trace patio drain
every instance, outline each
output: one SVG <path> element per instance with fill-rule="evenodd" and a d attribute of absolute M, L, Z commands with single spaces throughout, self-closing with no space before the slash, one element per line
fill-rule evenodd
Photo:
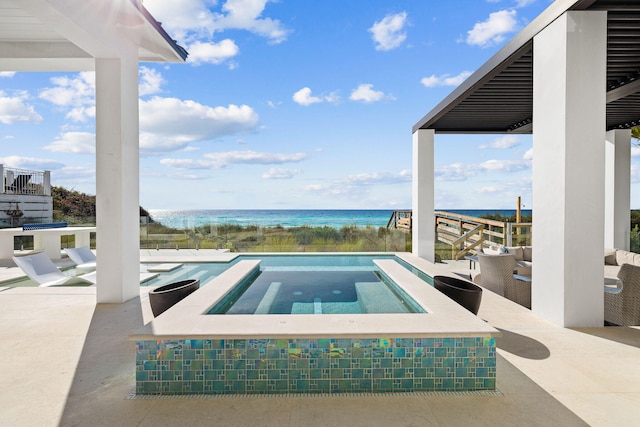
<path fill-rule="evenodd" d="M 258 398 L 339 398 L 349 397 L 353 398 L 358 397 L 441 397 L 475 396 L 504 397 L 503 393 L 497 390 L 493 391 L 483 391 L 435 392 L 416 392 L 394 393 L 340 393 L 330 394 L 326 393 L 308 394 L 203 394 L 171 395 L 139 395 L 133 392 L 124 399 L 126 400 L 144 400 L 167 399 L 207 399 Z"/>

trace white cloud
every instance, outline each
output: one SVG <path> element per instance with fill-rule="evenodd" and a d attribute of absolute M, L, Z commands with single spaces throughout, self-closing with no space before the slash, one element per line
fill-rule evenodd
<path fill-rule="evenodd" d="M 16 91 L 13 95 L 9 95 L 0 90 L 0 123 L 6 124 L 8 125 L 17 122 L 33 122 L 38 123 L 42 121 L 42 117 L 35 111 L 35 108 L 27 103 L 29 97 L 26 91 Z"/>
<path fill-rule="evenodd" d="M 386 51 L 398 48 L 406 39 L 406 32 L 403 31 L 406 24 L 407 12 L 402 12 L 400 13 L 387 15 L 380 21 L 374 23 L 372 27 L 367 30 L 372 33 L 372 38 L 374 41 L 376 50 Z"/>
<path fill-rule="evenodd" d="M 466 41 L 469 45 L 476 45 L 482 47 L 488 47 L 500 43 L 505 40 L 505 35 L 514 31 L 518 28 L 516 17 L 518 13 L 514 10 L 502 10 L 490 14 L 488 19 L 484 21 L 476 23 L 472 30 L 468 30 Z"/>
<path fill-rule="evenodd" d="M 67 132 L 60 135 L 60 137 L 44 147 L 44 149 L 55 152 L 62 152 L 80 154 L 95 154 L 95 134 L 86 132 Z"/>
<path fill-rule="evenodd" d="M 208 3 L 214 3 L 209 1 L 197 0 L 178 0 L 174 1 L 160 0 L 144 0 L 144 6 L 150 11 L 153 16 L 161 22 L 164 29 L 182 44 L 188 44 L 198 38 L 212 36 L 215 18 L 214 14 L 209 8 Z"/>
<path fill-rule="evenodd" d="M 393 184 L 410 182 L 412 178 L 412 174 L 410 170 L 403 170 L 398 173 L 391 173 L 379 172 L 350 175 L 338 181 L 340 183 L 355 185 L 368 185 L 389 184 Z"/>
<path fill-rule="evenodd" d="M 5 157 L 0 157 L 0 163 L 7 167 L 11 168 L 35 170 L 56 170 L 61 169 L 64 165 L 57 161 L 49 159 L 45 159 L 29 157 L 13 156 L 9 156 Z"/>
<path fill-rule="evenodd" d="M 187 61 L 197 65 L 203 63 L 220 64 L 235 56 L 239 53 L 239 48 L 232 39 L 225 39 L 218 43 L 197 41 L 188 47 L 189 56 Z"/>
<path fill-rule="evenodd" d="M 448 182 L 464 181 L 483 173 L 509 173 L 523 171 L 531 168 L 531 160 L 526 158 L 526 153 L 524 159 L 506 160 L 488 160 L 479 164 L 472 164 L 456 163 L 435 168 L 434 177 L 439 181 L 450 181 Z"/>
<path fill-rule="evenodd" d="M 161 92 L 161 86 L 166 83 L 160 72 L 154 69 L 144 66 L 140 66 L 139 73 L 139 95 L 142 96 L 146 95 L 155 94 Z"/>
<path fill-rule="evenodd" d="M 290 179 L 297 175 L 301 174 L 303 172 L 299 169 L 295 169 L 279 168 L 273 167 L 263 174 L 262 177 L 264 179 Z"/>
<path fill-rule="evenodd" d="M 161 164 L 177 168 L 186 169 L 219 169 L 227 167 L 233 164 L 257 164 L 261 165 L 291 163 L 297 163 L 309 157 L 306 153 L 296 153 L 292 154 L 276 153 L 267 153 L 248 150 L 246 151 L 236 151 L 226 152 L 208 153 L 196 160 L 192 159 L 174 159 L 168 158 L 160 160 Z"/>
<path fill-rule="evenodd" d="M 370 103 L 378 101 L 384 98 L 384 93 L 381 91 L 375 91 L 372 84 L 360 84 L 357 88 L 353 90 L 351 94 L 349 99 L 355 101 L 361 101 L 366 103 Z"/>
<path fill-rule="evenodd" d="M 482 187 L 477 191 L 484 194 L 490 194 L 503 193 L 505 190 L 505 188 L 501 186 L 485 186 L 487 187 Z"/>
<path fill-rule="evenodd" d="M 461 83 L 473 73 L 469 71 L 464 71 L 455 76 L 452 76 L 448 74 L 440 75 L 441 76 L 432 75 L 421 79 L 421 83 L 426 87 L 447 86 L 457 86 Z"/>
<path fill-rule="evenodd" d="M 142 150 L 146 152 L 164 152 L 184 149 L 191 142 L 212 140 L 219 137 L 241 133 L 254 132 L 258 123 L 258 114 L 250 107 L 246 105 L 237 106 L 232 104 L 226 107 L 210 107 L 193 101 L 174 98 L 154 97 L 147 101 L 140 100 L 140 145 Z"/>
<path fill-rule="evenodd" d="M 466 180 L 475 175 L 475 171 L 477 168 L 473 165 L 466 164 L 460 163 L 455 163 L 453 164 L 435 168 L 434 177 L 439 181 L 462 181 Z"/>
<path fill-rule="evenodd" d="M 65 183 L 65 186 L 72 188 L 79 184 L 84 183 L 92 184 L 95 188 L 96 172 L 95 167 L 91 166 L 65 166 L 58 170 L 52 178 L 54 177 L 57 184 Z"/>
<path fill-rule="evenodd" d="M 535 3 L 536 0 L 516 0 L 516 7 L 519 8 L 525 7 Z"/>
<path fill-rule="evenodd" d="M 533 148 L 531 148 L 524 154 L 523 159 L 526 160 L 532 161 L 533 159 Z"/>
<path fill-rule="evenodd" d="M 317 97 L 311 95 L 312 90 L 308 87 L 304 87 L 293 94 L 292 99 L 297 103 L 304 106 L 308 106 L 315 103 L 319 103 L 323 102 L 323 98 Z"/>
<path fill-rule="evenodd" d="M 81 72 L 73 77 L 65 76 L 59 76 L 51 78 L 50 80 L 54 87 L 44 89 L 40 93 L 40 98 L 62 107 L 95 104 L 95 72 Z"/>
<path fill-rule="evenodd" d="M 72 76 L 60 76 L 49 79 L 54 86 L 41 91 L 39 97 L 54 104 L 59 107 L 66 108 L 70 108 L 65 117 L 75 122 L 85 122 L 96 117 L 95 108 L 95 72 L 82 72 Z M 160 72 L 149 67 L 141 66 L 139 73 L 139 92 L 140 96 L 148 95 L 157 93 L 161 91 L 161 86 L 166 83 Z"/>
<path fill-rule="evenodd" d="M 479 165 L 480 169 L 490 172 L 512 172 L 524 170 L 530 168 L 530 163 L 525 160 L 489 160 L 484 162 Z"/>
<path fill-rule="evenodd" d="M 501 149 L 505 149 L 512 148 L 519 145 L 519 140 L 518 136 L 514 135 L 506 135 L 495 139 L 488 144 L 478 146 L 481 149 L 494 148 Z"/>
<path fill-rule="evenodd" d="M 226 13 L 221 15 L 217 15 L 214 24 L 215 30 L 234 29 L 243 29 L 259 35 L 268 38 L 271 43 L 277 44 L 283 42 L 287 37 L 290 31 L 283 26 L 280 21 L 269 18 L 261 18 L 267 3 L 274 0 L 227 0 L 222 6 L 222 10 Z"/>
<path fill-rule="evenodd" d="M 367 189 L 373 186 L 403 184 L 407 184 L 411 182 L 412 174 L 410 170 L 403 170 L 398 173 L 376 172 L 351 175 L 320 184 L 312 184 L 305 187 L 305 191 L 312 193 L 316 193 L 327 196 L 334 196 L 354 198 L 360 198 L 366 193 Z"/>
<path fill-rule="evenodd" d="M 66 76 L 51 77 L 50 81 L 54 86 L 41 91 L 39 97 L 54 104 L 56 106 L 70 109 L 66 116 L 69 119 L 76 122 L 85 122 L 95 117 L 95 72 L 82 72 L 72 77 Z"/>
<path fill-rule="evenodd" d="M 145 0 L 144 5 L 157 19 L 163 22 L 163 27 L 183 45 L 191 47 L 188 49 L 191 55 L 194 43 L 198 42 L 215 45 L 213 38 L 215 33 L 227 30 L 245 30 L 266 38 L 273 44 L 281 43 L 286 40 L 290 32 L 279 20 L 263 16 L 267 4 L 274 0 L 228 0 L 219 5 L 217 1 L 211 0 L 182 0 L 178 1 L 156 0 Z M 202 62 L 219 63 L 221 62 L 201 61 Z"/>
<path fill-rule="evenodd" d="M 12 78 L 16 73 L 17 72 L 5 71 L 0 71 L 0 78 Z"/>

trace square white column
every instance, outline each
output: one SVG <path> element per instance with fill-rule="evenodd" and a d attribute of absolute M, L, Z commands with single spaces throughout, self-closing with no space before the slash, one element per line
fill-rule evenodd
<path fill-rule="evenodd" d="M 532 311 L 563 327 L 603 326 L 603 282 L 605 150 L 604 146 L 606 119 L 606 36 L 607 28 L 606 11 L 568 11 L 534 37 L 533 148 L 533 234 Z"/>
<path fill-rule="evenodd" d="M 434 130 L 428 129 L 420 129 L 413 134 L 412 200 L 412 251 L 414 255 L 435 263 L 435 232 L 434 199 Z"/>
<path fill-rule="evenodd" d="M 605 157 L 605 247 L 630 250 L 630 212 L 631 172 L 631 135 L 629 130 L 614 130 L 606 132 Z"/>
<path fill-rule="evenodd" d="M 97 230 L 96 234 L 98 262 L 97 275 L 97 303 L 121 303 L 139 295 L 139 122 L 138 99 L 138 60 L 136 47 L 121 50 L 121 58 L 96 59 L 96 145 L 97 195 L 96 201 L 97 219 Z"/>

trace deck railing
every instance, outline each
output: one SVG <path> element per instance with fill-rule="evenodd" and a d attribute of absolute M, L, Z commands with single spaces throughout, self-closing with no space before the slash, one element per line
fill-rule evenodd
<path fill-rule="evenodd" d="M 470 253 L 477 253 L 477 248 L 490 243 L 494 243 L 505 246 L 526 245 L 531 245 L 531 231 L 532 223 L 518 223 L 493 220 L 457 214 L 449 212 L 437 211 L 435 215 L 436 223 L 436 240 L 452 245 L 452 259 L 459 259 Z"/>
<path fill-rule="evenodd" d="M 22 169 L 5 167 L 0 163 L 0 174 L 3 179 L 3 184 L 0 193 L 7 194 L 25 195 L 46 196 L 51 196 L 50 171 L 37 171 Z"/>
<path fill-rule="evenodd" d="M 393 212 L 387 225 L 387 229 L 398 229 L 406 231 L 411 231 L 412 227 L 412 210 L 397 210 Z"/>

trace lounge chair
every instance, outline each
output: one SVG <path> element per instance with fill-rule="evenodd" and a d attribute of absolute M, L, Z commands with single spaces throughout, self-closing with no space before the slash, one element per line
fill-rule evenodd
<path fill-rule="evenodd" d="M 514 255 L 508 254 L 491 255 L 479 253 L 478 258 L 480 266 L 480 274 L 475 277 L 474 281 L 483 287 L 504 297 L 528 308 L 531 308 L 531 282 L 517 279 L 514 275 L 516 268 L 516 260 Z"/>
<path fill-rule="evenodd" d="M 65 248 L 64 251 L 72 261 L 76 264 L 75 268 L 80 270 L 91 271 L 96 269 L 96 256 L 87 245 L 75 248 Z"/>
<path fill-rule="evenodd" d="M 67 276 L 58 269 L 45 253 L 41 252 L 39 253 L 17 257 L 13 257 L 14 262 L 22 269 L 29 278 L 38 283 L 40 287 L 61 286 L 88 286 L 95 285 L 96 281 L 96 272 L 89 273 L 79 276 Z"/>
<path fill-rule="evenodd" d="M 604 298 L 604 320 L 609 323 L 624 326 L 631 326 L 640 325 L 640 266 L 628 264 L 623 264 L 620 268 L 617 276 L 622 287 L 614 288 L 605 287 Z"/>

